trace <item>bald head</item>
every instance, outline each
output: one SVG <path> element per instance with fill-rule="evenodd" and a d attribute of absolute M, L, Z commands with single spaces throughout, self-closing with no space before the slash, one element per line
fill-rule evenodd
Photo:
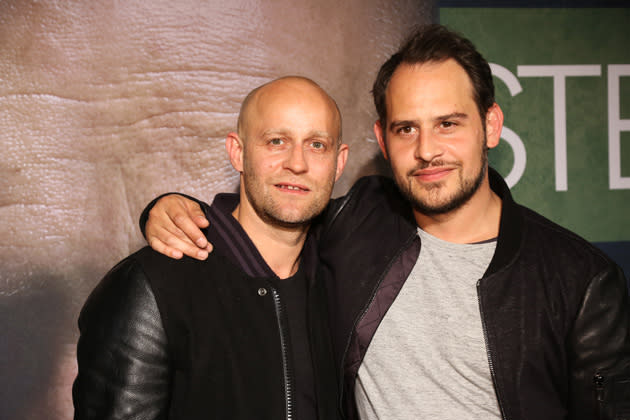
<path fill-rule="evenodd" d="M 283 232 L 294 231 L 303 234 L 313 218 L 320 214 L 330 199 L 334 184 L 343 171 L 347 157 L 348 147 L 341 143 L 340 113 L 335 102 L 324 90 L 311 80 L 301 77 L 285 77 L 266 84 L 252 91 L 243 102 L 239 116 L 238 133 L 229 133 L 226 139 L 226 149 L 233 167 L 241 173 L 240 203 L 234 215 L 246 230 L 260 223 L 272 227 L 281 227 Z"/>
<path fill-rule="evenodd" d="M 335 131 L 329 134 L 334 137 L 338 146 L 341 144 L 341 113 L 334 99 L 316 83 L 310 79 L 299 76 L 285 76 L 262 85 L 251 91 L 242 102 L 237 124 L 238 135 L 243 139 L 247 139 L 251 123 L 261 116 L 266 108 L 283 106 L 282 104 L 308 103 L 327 110 L 332 120 Z"/>

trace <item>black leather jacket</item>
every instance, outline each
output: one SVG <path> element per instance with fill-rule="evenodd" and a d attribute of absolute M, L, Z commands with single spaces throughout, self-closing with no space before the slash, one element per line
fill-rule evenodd
<path fill-rule="evenodd" d="M 79 372 L 72 388 L 76 420 L 99 419 L 195 419 L 199 418 L 292 420 L 300 418 L 293 357 L 284 297 L 273 280 L 275 276 L 237 222 L 228 215 L 237 203 L 232 196 L 222 195 L 206 210 L 212 223 L 205 232 L 217 249 L 205 262 L 186 258 L 177 262 L 146 247 L 126 258 L 109 272 L 90 295 L 79 317 L 80 337 L 77 352 Z M 300 263 L 307 280 L 307 297 L 305 307 L 310 348 L 313 364 L 314 402 L 319 420 L 338 419 L 337 395 L 328 322 L 324 284 L 316 274 L 318 268 L 315 242 L 311 237 L 305 244 Z"/>
<path fill-rule="evenodd" d="M 630 418 L 630 317 L 626 282 L 621 270 L 597 249 L 579 237 L 530 210 L 515 203 L 504 180 L 490 167 L 489 172 L 491 187 L 502 199 L 500 231 L 495 254 L 485 274 L 478 282 L 478 294 L 492 377 L 503 418 L 507 420 L 558 419 L 585 420 L 606 420 Z M 323 274 L 326 278 L 336 363 L 342 387 L 340 405 L 349 419 L 357 418 L 354 396 L 356 376 L 373 334 L 416 262 L 421 246 L 411 208 L 390 179 L 373 176 L 360 179 L 347 195 L 332 202 L 317 229 Z"/>
<path fill-rule="evenodd" d="M 503 199 L 500 230 L 495 254 L 485 274 L 478 282 L 478 295 L 492 378 L 503 418 L 510 420 L 553 419 L 630 419 L 630 316 L 626 282 L 620 269 L 601 252 L 581 238 L 530 210 L 515 203 L 503 179 L 493 170 L 489 168 L 491 187 Z M 332 203 L 327 213 L 325 225 L 320 233 L 320 257 L 326 269 L 337 366 L 344 378 L 342 403 L 348 418 L 357 418 L 354 395 L 357 372 L 377 327 L 417 260 L 421 246 L 411 209 L 390 179 L 378 177 L 360 179 L 346 196 Z"/>

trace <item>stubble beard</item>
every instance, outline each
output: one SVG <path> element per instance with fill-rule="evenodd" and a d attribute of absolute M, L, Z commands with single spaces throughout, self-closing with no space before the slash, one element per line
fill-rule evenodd
<path fill-rule="evenodd" d="M 479 188 L 484 180 L 487 170 L 487 157 L 488 149 L 483 145 L 480 169 L 475 177 L 464 179 L 461 170 L 459 172 L 459 188 L 449 197 L 439 199 L 440 192 L 444 187 L 443 182 L 436 182 L 423 186 L 419 186 L 412 175 L 412 173 L 419 169 L 424 169 L 428 167 L 439 167 L 445 164 L 443 161 L 437 161 L 425 163 L 419 167 L 410 172 L 401 180 L 396 177 L 396 182 L 400 191 L 412 205 L 414 209 L 420 213 L 428 216 L 441 215 L 446 214 L 459 208 L 469 201 Z M 425 194 L 414 191 L 419 188 L 424 190 Z M 456 162 L 457 167 L 461 169 L 461 162 Z"/>
<path fill-rule="evenodd" d="M 254 176 L 249 174 L 244 176 L 244 187 L 245 193 L 252 207 L 260 219 L 268 224 L 285 229 L 294 229 L 308 226 L 324 209 L 328 203 L 334 182 L 334 180 L 329 181 L 325 186 L 321 188 L 326 190 L 324 195 L 318 195 L 313 191 L 310 193 L 317 195 L 310 203 L 300 210 L 286 211 L 279 203 L 275 201 L 271 195 L 265 193 L 265 190 L 261 182 Z"/>

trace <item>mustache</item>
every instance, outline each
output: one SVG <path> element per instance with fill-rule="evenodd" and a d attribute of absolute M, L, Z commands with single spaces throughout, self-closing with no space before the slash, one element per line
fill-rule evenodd
<path fill-rule="evenodd" d="M 449 166 L 450 167 L 458 167 L 462 165 L 459 161 L 447 162 L 440 159 L 430 161 L 422 161 L 418 163 L 415 167 L 408 171 L 408 176 L 414 176 L 417 171 L 424 170 L 430 168 L 436 168 Z"/>

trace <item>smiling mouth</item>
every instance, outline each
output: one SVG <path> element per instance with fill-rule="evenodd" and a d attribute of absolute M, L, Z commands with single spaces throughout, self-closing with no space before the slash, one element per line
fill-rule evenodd
<path fill-rule="evenodd" d="M 300 192 L 306 192 L 310 191 L 307 187 L 294 185 L 284 184 L 275 184 L 276 187 L 280 189 L 285 190 Z"/>
<path fill-rule="evenodd" d="M 455 168 L 447 166 L 440 166 L 438 167 L 432 167 L 421 169 L 417 169 L 410 172 L 410 175 L 415 178 L 422 182 L 429 182 L 429 183 L 441 181 L 445 177 L 452 172 Z"/>
<path fill-rule="evenodd" d="M 416 176 L 429 176 L 436 175 L 452 171 L 455 168 L 447 167 L 430 167 L 432 168 L 420 169 L 412 171 L 411 175 Z"/>

